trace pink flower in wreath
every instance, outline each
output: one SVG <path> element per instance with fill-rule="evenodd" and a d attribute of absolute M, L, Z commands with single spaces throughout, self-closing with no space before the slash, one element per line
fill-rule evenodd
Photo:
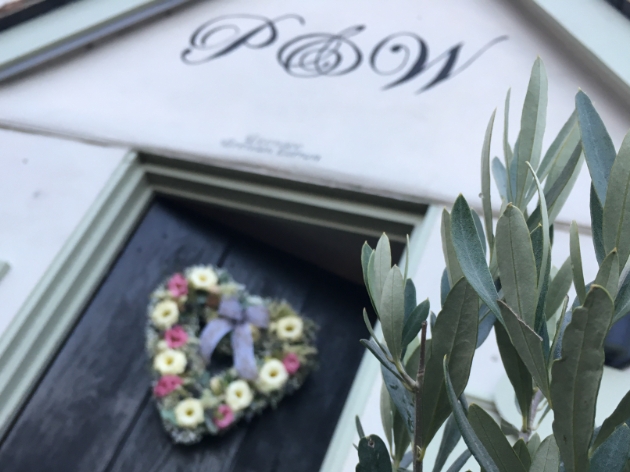
<path fill-rule="evenodd" d="M 217 409 L 217 417 L 215 417 L 215 422 L 216 426 L 220 429 L 224 429 L 228 427 L 232 424 L 234 420 L 234 416 L 233 411 L 227 404 L 221 404 Z"/>
<path fill-rule="evenodd" d="M 182 296 L 187 295 L 188 291 L 188 282 L 186 278 L 180 273 L 176 273 L 168 282 L 167 286 L 169 291 L 173 297 L 178 297 Z"/>
<path fill-rule="evenodd" d="M 299 370 L 300 366 L 300 361 L 298 357 L 295 353 L 289 353 L 283 358 L 282 362 L 287 372 L 291 375 L 295 374 Z"/>
<path fill-rule="evenodd" d="M 188 335 L 184 329 L 180 326 L 176 325 L 165 332 L 165 340 L 169 348 L 174 349 L 178 348 L 182 346 L 186 343 L 188 339 Z"/>
<path fill-rule="evenodd" d="M 167 395 L 173 391 L 177 388 L 182 385 L 183 381 L 179 376 L 173 375 L 166 375 L 161 377 L 155 386 L 153 392 L 156 397 L 163 397 Z"/>

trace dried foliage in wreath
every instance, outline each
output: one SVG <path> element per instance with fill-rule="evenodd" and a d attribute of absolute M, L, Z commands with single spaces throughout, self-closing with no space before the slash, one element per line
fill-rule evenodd
<path fill-rule="evenodd" d="M 299 389 L 318 362 L 315 343 L 317 324 L 301 316 L 285 301 L 269 299 L 249 294 L 244 286 L 236 283 L 227 271 L 211 266 L 196 266 L 171 276 L 153 292 L 148 309 L 147 346 L 153 377 L 153 394 L 166 431 L 176 443 L 191 444 L 198 442 L 205 435 L 222 434 L 243 419 L 248 420 L 268 406 L 276 407 L 283 397 Z"/>

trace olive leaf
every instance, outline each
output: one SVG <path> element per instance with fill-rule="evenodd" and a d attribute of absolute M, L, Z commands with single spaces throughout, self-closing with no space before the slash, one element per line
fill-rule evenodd
<path fill-rule="evenodd" d="M 525 472 L 526 470 L 497 423 L 480 407 L 474 403 L 469 407 L 468 421 L 495 464 L 501 472 Z"/>
<path fill-rule="evenodd" d="M 588 450 L 593 432 L 596 402 L 603 370 L 604 360 L 603 343 L 612 319 L 613 303 L 605 289 L 593 284 L 586 297 L 583 307 L 577 308 L 573 311 L 571 321 L 565 329 L 562 344 L 562 357 L 552 363 L 551 402 L 554 413 L 553 429 L 566 469 L 576 472 L 588 472 Z"/>
<path fill-rule="evenodd" d="M 546 319 L 549 320 L 557 311 L 561 306 L 570 289 L 573 279 L 571 262 L 571 258 L 568 257 L 550 282 L 546 299 L 545 311 Z"/>
<path fill-rule="evenodd" d="M 453 243 L 451 229 L 451 216 L 446 209 L 443 209 L 442 215 L 441 228 L 442 244 L 446 267 L 448 276 L 449 286 L 453 286 L 464 274 L 457 259 L 457 257 Z"/>
<path fill-rule="evenodd" d="M 381 387 L 379 407 L 380 405 L 381 422 L 385 434 L 385 438 L 389 446 L 390 450 L 393 450 L 393 415 L 397 411 L 391 400 L 385 384 L 383 383 Z M 359 432 L 359 437 L 363 437 L 366 435 Z"/>
<path fill-rule="evenodd" d="M 461 438 L 461 434 L 460 432 L 453 414 L 451 414 L 446 422 L 437 456 L 434 463 L 433 472 L 441 472 L 448 458 L 455 448 Z"/>
<path fill-rule="evenodd" d="M 541 337 L 537 334 L 504 303 L 501 300 L 499 303 L 504 317 L 505 327 L 507 332 L 522 361 L 529 371 L 535 382 L 547 399 L 550 399 L 549 386 L 549 380 L 547 372 L 547 364 L 545 361 Z"/>
<path fill-rule="evenodd" d="M 575 147 L 580 141 L 580 135 L 577 120 L 577 113 L 575 109 L 565 123 L 545 154 L 537 171 L 538 176 L 542 180 L 548 178 L 545 186 L 545 190 L 549 190 L 566 165 Z"/>
<path fill-rule="evenodd" d="M 528 164 L 534 168 L 538 167 L 542 149 L 542 143 L 546 121 L 547 95 L 547 79 L 545 67 L 539 56 L 533 65 L 521 117 L 521 128 L 518 140 L 518 149 L 515 149 L 516 159 L 516 189 L 515 202 L 518 207 L 522 209 L 526 207 L 525 195 L 526 191 L 533 179 L 529 174 Z"/>
<path fill-rule="evenodd" d="M 483 469 L 487 472 L 501 472 L 472 427 L 462 406 L 458 401 L 458 397 L 453 387 L 448 369 L 447 357 L 443 357 L 443 374 L 446 388 L 447 396 L 453 412 L 453 415 L 457 423 L 463 438 L 469 450 Z"/>
<path fill-rule="evenodd" d="M 467 384 L 476 346 L 478 327 L 478 312 L 479 306 L 477 294 L 467 281 L 463 278 L 458 281 L 450 292 L 433 328 L 431 342 L 431 348 L 427 355 L 423 393 L 422 409 L 423 425 L 423 447 L 427 446 L 451 412 L 445 388 L 442 365 L 442 360 L 446 354 L 451 360 L 453 384 L 457 396 L 462 394 Z"/>
<path fill-rule="evenodd" d="M 521 359 L 518 352 L 512 343 L 506 330 L 500 323 L 495 323 L 495 334 L 500 355 L 509 380 L 513 387 L 515 392 L 517 402 L 523 418 L 523 425 L 525 426 L 529 423 L 530 407 L 533 396 L 533 388 L 532 377 L 527 368 Z"/>
<path fill-rule="evenodd" d="M 597 261 L 601 264 L 606 254 L 604 247 L 603 236 L 603 207 L 596 193 L 593 185 L 591 185 L 590 194 L 590 206 L 592 237 L 593 243 Z"/>
<path fill-rule="evenodd" d="M 383 366 L 381 366 L 381 371 L 384 383 L 390 396 L 391 400 L 400 414 L 404 424 L 410 436 L 413 437 L 415 426 L 415 410 L 414 405 L 415 401 L 412 392 L 406 389 L 400 379 L 389 370 Z"/>
<path fill-rule="evenodd" d="M 503 201 L 506 202 L 508 201 L 507 186 L 507 172 L 505 167 L 503 163 L 495 156 L 492 161 L 492 174 L 494 178 L 496 186 Z"/>
<path fill-rule="evenodd" d="M 358 451 L 359 463 L 356 468 L 356 472 L 392 472 L 392 466 L 387 447 L 381 438 L 375 435 L 370 435 L 359 440 Z"/>
<path fill-rule="evenodd" d="M 613 299 L 616 297 L 618 288 L 619 278 L 619 255 L 616 249 L 613 249 L 603 261 L 598 271 L 594 284 L 604 287 Z"/>
<path fill-rule="evenodd" d="M 404 324 L 404 283 L 401 271 L 397 266 L 393 266 L 389 271 L 384 282 L 380 301 L 379 312 L 383 335 L 393 359 L 395 363 L 400 359 L 402 352 L 402 336 Z"/>
<path fill-rule="evenodd" d="M 626 424 L 622 424 L 595 450 L 591 458 L 590 465 L 590 472 L 623 472 L 627 462 L 630 450 L 630 429 Z"/>
<path fill-rule="evenodd" d="M 481 299 L 495 315 L 500 320 L 501 314 L 497 304 L 498 295 L 493 280 L 486 262 L 481 243 L 479 239 L 469 205 L 463 196 L 459 195 L 453 207 L 451 218 L 451 232 L 454 249 L 461 269 L 468 282 L 475 290 Z"/>
<path fill-rule="evenodd" d="M 583 273 L 582 264 L 581 253 L 577 223 L 573 221 L 570 227 L 570 253 L 572 268 L 574 285 L 579 300 L 582 305 L 585 301 L 586 297 L 586 292 Z"/>
<path fill-rule="evenodd" d="M 627 392 L 611 415 L 603 422 L 591 449 L 595 449 L 601 445 L 613 432 L 618 426 L 630 419 L 630 391 Z"/>
<path fill-rule="evenodd" d="M 494 245 L 493 220 L 491 198 L 490 160 L 490 148 L 493 128 L 496 112 L 496 108 L 491 116 L 490 120 L 487 127 L 482 149 L 481 164 L 482 169 L 481 174 L 482 199 L 484 219 L 488 245 L 491 251 Z"/>
<path fill-rule="evenodd" d="M 496 231 L 496 243 L 497 259 L 500 273 L 503 292 L 507 303 L 529 326 L 533 327 L 538 299 L 537 288 L 537 273 L 533 250 L 529 232 L 525 219 L 521 211 L 511 204 L 509 204 L 498 221 Z"/>
<path fill-rule="evenodd" d="M 595 190 L 601 204 L 605 205 L 608 183 L 611 171 L 616 155 L 613 143 L 599 115 L 586 94 L 580 90 L 575 97 L 576 106 L 582 142 L 587 163 Z"/>
<path fill-rule="evenodd" d="M 429 300 L 426 299 L 414 308 L 404 323 L 402 339 L 402 346 L 406 346 L 415 338 L 416 338 L 422 327 L 422 325 L 426 320 L 429 314 L 430 308 Z"/>
<path fill-rule="evenodd" d="M 391 258 L 391 250 L 389 240 L 384 233 L 380 238 L 375 249 L 371 255 L 368 265 L 368 287 L 374 303 L 377 313 L 380 317 L 381 294 L 387 276 L 390 271 L 392 265 Z"/>
<path fill-rule="evenodd" d="M 541 443 L 532 459 L 532 464 L 530 468 L 530 472 L 558 472 L 560 464 L 560 453 L 555 439 L 553 435 L 550 435 Z"/>
<path fill-rule="evenodd" d="M 527 445 L 523 439 L 524 438 L 520 438 L 512 447 L 514 451 L 527 472 L 531 465 L 531 457 Z"/>
<path fill-rule="evenodd" d="M 625 137 L 612 166 L 610 174 L 603 213 L 603 235 L 604 249 L 607 254 L 616 248 L 619 254 L 619 261 L 622 268 L 630 254 L 630 132 Z"/>

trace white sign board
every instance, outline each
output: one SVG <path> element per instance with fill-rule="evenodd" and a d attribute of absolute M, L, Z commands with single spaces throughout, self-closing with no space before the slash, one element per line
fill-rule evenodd
<path fill-rule="evenodd" d="M 574 94 L 580 86 L 592 96 L 618 145 L 630 122 L 630 115 L 570 56 L 514 6 L 499 0 L 353 0 L 339 1 L 269 0 L 218 0 L 202 2 L 132 31 L 67 60 L 0 87 L 0 125 L 33 128 L 69 135 L 250 168 L 263 172 L 388 194 L 397 194 L 450 204 L 460 191 L 478 207 L 480 152 L 485 128 L 493 109 L 498 106 L 500 116 L 507 89 L 513 85 L 510 139 L 514 142 L 530 69 L 537 55 L 544 58 L 549 76 L 550 91 L 547 146 L 572 111 Z M 585 165 L 574 196 L 559 219 L 588 225 L 588 177 Z M 495 154 L 500 155 L 501 118 L 495 128 Z"/>

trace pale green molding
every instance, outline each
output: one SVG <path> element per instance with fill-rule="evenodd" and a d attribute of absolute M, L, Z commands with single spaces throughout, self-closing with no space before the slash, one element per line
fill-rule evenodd
<path fill-rule="evenodd" d="M 0 81 L 13 76 L 70 52 L 179 5 L 190 2 L 190 0 L 84 0 L 65 5 L 48 13 L 3 31 L 0 43 Z"/>
<path fill-rule="evenodd" d="M 10 265 L 8 262 L 4 261 L 0 261 L 0 282 L 8 272 L 10 269 Z"/>

